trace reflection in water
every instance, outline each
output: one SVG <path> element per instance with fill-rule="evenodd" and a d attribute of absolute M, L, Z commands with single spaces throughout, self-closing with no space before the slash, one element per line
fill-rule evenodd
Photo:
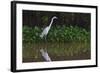
<path fill-rule="evenodd" d="M 50 62 L 51 60 L 50 56 L 49 56 L 47 51 L 44 49 L 40 49 L 41 54 L 45 61 Z"/>
<path fill-rule="evenodd" d="M 88 42 L 70 42 L 68 43 L 41 43 L 35 44 L 37 43 L 33 44 L 29 44 L 31 43 L 25 44 L 24 42 L 23 47 L 23 62 L 38 62 L 45 61 L 41 55 L 40 50 L 41 48 L 45 49 L 45 47 L 52 61 L 56 61 L 71 60 L 77 60 L 90 59 L 91 56 L 90 51 L 90 43 Z"/>

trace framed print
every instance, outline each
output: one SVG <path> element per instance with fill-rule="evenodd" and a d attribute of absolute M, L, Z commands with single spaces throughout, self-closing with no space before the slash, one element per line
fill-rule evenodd
<path fill-rule="evenodd" d="M 17 1 L 12 1 L 11 4 L 11 70 L 12 72 L 29 71 L 48 70 L 59 69 L 80 68 L 89 67 L 97 67 L 97 6 L 79 5 L 62 4 L 48 3 L 31 2 Z"/>

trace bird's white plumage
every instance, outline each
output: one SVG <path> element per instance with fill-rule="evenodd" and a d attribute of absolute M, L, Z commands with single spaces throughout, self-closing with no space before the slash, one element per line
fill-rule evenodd
<path fill-rule="evenodd" d="M 46 29 L 45 27 L 42 33 L 41 32 L 40 36 L 42 39 L 45 35 L 46 37 L 50 29 L 54 19 L 58 19 L 57 18 L 55 15 L 54 18 L 53 16 L 49 25 L 48 27 L 47 25 Z"/>
<path fill-rule="evenodd" d="M 40 36 L 42 39 L 45 35 L 45 39 L 50 29 L 54 19 L 58 19 L 57 18 L 55 15 L 54 17 L 53 16 L 49 25 L 48 27 L 47 25 L 46 29 L 45 27 L 43 31 L 40 35 Z M 51 59 L 48 54 L 46 50 L 45 52 L 44 49 L 40 49 L 40 51 L 43 57 L 46 61 L 51 61 Z"/>
<path fill-rule="evenodd" d="M 51 29 L 48 27 L 46 27 L 43 31 L 40 36 L 42 38 L 48 34 L 48 31 Z"/>

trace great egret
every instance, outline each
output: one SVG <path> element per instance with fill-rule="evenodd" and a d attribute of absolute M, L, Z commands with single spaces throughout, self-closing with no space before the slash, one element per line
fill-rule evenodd
<path fill-rule="evenodd" d="M 42 39 L 44 36 L 46 41 L 46 37 L 50 29 L 54 19 L 58 19 L 57 18 L 55 15 L 54 17 L 52 17 L 51 21 L 49 25 L 49 26 L 46 27 L 43 31 L 40 36 Z M 40 49 L 40 51 L 43 57 L 46 61 L 51 61 L 51 59 L 48 54 L 46 50 L 42 49 Z"/>
<path fill-rule="evenodd" d="M 44 29 L 40 36 L 41 38 L 45 37 L 45 39 L 50 29 L 54 19 L 58 19 L 57 18 L 55 15 L 54 18 L 53 16 L 49 25 L 50 26 L 48 26 L 45 28 Z"/>

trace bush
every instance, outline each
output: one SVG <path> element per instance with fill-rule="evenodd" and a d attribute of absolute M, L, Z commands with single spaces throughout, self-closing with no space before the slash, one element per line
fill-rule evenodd
<path fill-rule="evenodd" d="M 47 36 L 47 41 L 50 42 L 61 42 L 76 41 L 84 41 L 82 42 L 86 41 L 84 42 L 90 42 L 90 32 L 88 31 L 86 31 L 86 29 L 76 26 L 70 26 L 68 27 L 64 25 L 62 26 L 56 25 L 58 26 L 53 26 L 51 27 Z M 27 42 L 32 43 L 44 42 L 45 41 L 44 37 L 43 39 L 40 38 L 40 34 L 41 34 L 43 30 L 39 27 L 36 26 L 32 28 L 27 26 L 23 26 L 23 42 L 25 43 L 29 43 Z"/>

